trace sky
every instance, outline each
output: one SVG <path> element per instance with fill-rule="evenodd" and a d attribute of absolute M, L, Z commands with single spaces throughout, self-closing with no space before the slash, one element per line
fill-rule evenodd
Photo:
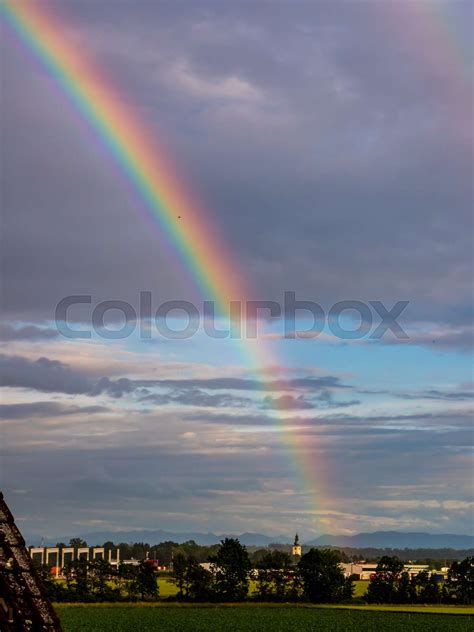
<path fill-rule="evenodd" d="M 326 324 L 320 336 L 285 339 L 283 319 L 260 314 L 257 340 L 209 338 L 202 317 L 195 336 L 171 338 L 145 317 L 127 338 L 110 339 L 90 325 L 93 308 L 103 300 L 127 300 L 139 314 L 140 292 L 150 292 L 154 311 L 168 300 L 190 300 L 201 310 L 204 299 L 167 243 L 161 226 L 145 220 L 135 193 L 105 149 L 40 62 L 2 24 L 1 35 L 1 111 L 2 275 L 0 471 L 4 494 L 23 532 L 32 538 L 110 530 L 151 529 L 301 535 L 387 530 L 468 533 L 472 531 L 472 186 L 472 5 L 467 2 L 207 2 L 46 0 L 70 42 L 93 61 L 164 153 L 216 228 L 246 292 L 239 300 L 284 301 L 284 292 L 295 292 L 297 300 L 318 302 L 326 314 L 340 300 L 366 303 L 373 320 L 362 337 L 340 337 Z M 91 304 L 70 308 L 71 328 L 91 332 L 90 338 L 66 338 L 55 323 L 56 304 L 69 295 L 91 295 Z M 402 340 L 389 328 L 381 338 L 370 338 L 381 318 L 369 301 L 380 301 L 389 312 L 398 301 L 408 302 L 397 321 L 407 335 Z M 246 350 L 260 348 L 263 364 L 259 373 L 246 360 Z M 350 310 L 340 320 L 345 330 L 357 329 L 361 320 Z M 109 311 L 106 324 L 109 331 L 122 327 L 119 313 Z M 310 329 L 308 313 L 298 312 L 297 330 Z M 169 321 L 171 328 L 185 327 L 185 319 L 175 312 Z"/>

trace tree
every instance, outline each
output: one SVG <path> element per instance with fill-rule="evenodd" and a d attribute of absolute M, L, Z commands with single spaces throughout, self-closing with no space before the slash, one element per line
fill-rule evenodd
<path fill-rule="evenodd" d="M 374 576 L 371 580 L 367 592 L 367 598 L 370 603 L 394 603 L 398 601 L 397 597 L 400 579 L 403 568 L 403 563 L 396 557 L 383 556 L 378 563 Z"/>
<path fill-rule="evenodd" d="M 125 564 L 121 562 L 118 568 L 118 580 L 120 585 L 123 592 L 126 592 L 129 600 L 135 600 L 137 597 L 137 584 L 136 580 L 138 572 L 138 567 L 134 565 L 130 564 Z"/>
<path fill-rule="evenodd" d="M 448 576 L 446 586 L 448 593 L 454 597 L 459 604 L 472 604 L 474 600 L 474 557 L 468 557 L 460 562 L 453 562 L 448 572 Z"/>
<path fill-rule="evenodd" d="M 114 542 L 109 540 L 110 541 L 105 541 L 102 546 L 105 550 L 114 549 L 116 548 Z"/>
<path fill-rule="evenodd" d="M 82 559 L 78 559 L 67 563 L 63 571 L 66 579 L 66 584 L 71 597 L 78 601 L 90 601 L 93 599 L 92 594 L 92 587 L 91 580 L 89 576 L 89 561 Z"/>
<path fill-rule="evenodd" d="M 159 596 L 159 592 L 156 575 L 153 566 L 145 560 L 140 563 L 137 568 L 136 576 L 134 580 L 136 591 L 140 595 L 142 600 L 149 599 L 155 599 Z"/>
<path fill-rule="evenodd" d="M 87 547 L 87 545 L 86 541 L 80 538 L 71 538 L 69 541 L 69 546 L 74 548 Z"/>
<path fill-rule="evenodd" d="M 414 578 L 416 587 L 417 596 L 417 600 L 419 603 L 432 604 L 440 603 L 441 599 L 441 594 L 438 582 L 434 576 L 429 574 L 428 571 L 422 571 Z"/>
<path fill-rule="evenodd" d="M 180 552 L 174 558 L 173 570 L 174 580 L 178 590 L 177 598 L 195 601 L 209 601 L 212 597 L 213 574 L 202 567 L 196 558 L 191 555 L 186 556 Z"/>
<path fill-rule="evenodd" d="M 292 563 L 291 556 L 284 552 L 275 550 L 273 551 L 266 551 L 261 557 L 256 566 L 258 570 L 257 583 L 257 597 L 262 600 L 271 600 L 282 601 L 288 597 L 288 590 L 290 586 Z"/>
<path fill-rule="evenodd" d="M 213 582 L 214 578 L 213 574 L 201 566 L 197 560 L 192 556 L 188 556 L 187 561 L 186 576 L 185 574 L 187 598 L 193 601 L 209 601 L 213 596 Z"/>
<path fill-rule="evenodd" d="M 175 583 L 178 589 L 178 598 L 183 597 L 185 594 L 187 564 L 186 556 L 183 553 L 179 552 L 173 557 L 173 574 Z"/>
<path fill-rule="evenodd" d="M 117 573 L 110 563 L 102 559 L 96 559 L 90 561 L 87 568 L 90 584 L 90 590 L 97 601 L 109 601 L 118 599 L 120 595 L 118 591 L 112 587 L 111 583 L 116 577 Z"/>
<path fill-rule="evenodd" d="M 50 599 L 57 602 L 63 601 L 67 601 L 68 592 L 64 585 L 53 578 L 49 567 L 45 565 L 37 565 L 37 571 L 41 581 Z"/>
<path fill-rule="evenodd" d="M 335 602 L 351 598 L 354 588 L 354 586 L 351 578 L 345 578 L 340 565 L 340 559 L 336 551 L 329 549 L 319 549 L 311 548 L 308 552 L 303 555 L 297 565 L 298 573 L 301 579 L 303 587 L 303 592 L 306 599 L 314 603 L 329 602 Z"/>
<path fill-rule="evenodd" d="M 253 566 L 257 568 L 259 565 L 262 559 L 266 556 L 268 552 L 268 548 L 260 548 L 256 550 L 250 555 L 251 561 Z"/>
<path fill-rule="evenodd" d="M 402 572 L 399 576 L 398 581 L 396 587 L 394 598 L 397 603 L 411 603 L 416 600 L 416 594 L 415 585 L 409 576 L 408 572 Z"/>
<path fill-rule="evenodd" d="M 216 555 L 210 558 L 213 567 L 215 592 L 217 598 L 224 601 L 240 601 L 245 599 L 248 593 L 249 583 L 249 572 L 251 568 L 250 560 L 245 546 L 241 545 L 238 539 L 228 538 L 221 541 L 221 545 Z"/>

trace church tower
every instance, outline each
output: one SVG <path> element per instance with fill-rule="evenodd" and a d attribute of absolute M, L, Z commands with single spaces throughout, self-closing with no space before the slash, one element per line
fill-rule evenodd
<path fill-rule="evenodd" d="M 292 555 L 295 556 L 301 557 L 301 546 L 299 543 L 299 537 L 297 533 L 295 536 L 294 543 L 292 549 Z"/>

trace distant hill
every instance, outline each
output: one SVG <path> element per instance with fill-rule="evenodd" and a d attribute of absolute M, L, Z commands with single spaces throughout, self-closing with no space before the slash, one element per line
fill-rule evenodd
<path fill-rule="evenodd" d="M 355 548 L 397 548 L 399 549 L 408 548 L 412 549 L 417 548 L 439 548 L 468 549 L 474 547 L 474 536 L 467 535 L 445 534 L 438 534 L 419 532 L 378 531 L 370 533 L 361 533 L 350 536 L 344 535 L 332 535 L 326 534 L 305 543 L 314 546 L 335 546 Z"/>
<path fill-rule="evenodd" d="M 416 532 L 377 531 L 370 533 L 361 533 L 350 536 L 325 534 L 311 540 L 302 539 L 303 544 L 311 546 L 334 546 L 352 548 L 401 549 L 439 549 L 443 548 L 460 549 L 474 549 L 474 536 L 450 534 L 439 534 Z M 249 546 L 267 546 L 273 543 L 290 544 L 293 538 L 287 535 L 271 536 L 257 533 L 229 534 L 222 534 L 194 532 L 179 532 L 160 530 L 133 530 L 131 531 L 108 531 L 79 534 L 75 536 L 83 539 L 90 545 L 100 545 L 107 541 L 118 543 L 145 542 L 152 545 L 165 541 L 173 541 L 178 543 L 193 540 L 200 545 L 210 545 L 218 543 L 225 537 L 231 537 L 238 538 L 242 544 Z M 53 545 L 57 542 L 67 543 L 72 536 L 48 538 L 43 539 L 44 545 Z M 39 544 L 41 540 L 37 537 L 26 537 L 29 543 Z"/>
<path fill-rule="evenodd" d="M 100 545 L 107 541 L 112 541 L 116 544 L 122 542 L 128 543 L 135 542 L 145 542 L 151 545 L 157 544 L 164 541 L 172 541 L 178 543 L 194 540 L 198 545 L 208 545 L 217 544 L 226 537 L 238 538 L 242 544 L 246 545 L 265 546 L 276 542 L 281 543 L 290 543 L 290 537 L 282 535 L 276 536 L 268 536 L 256 533 L 244 533 L 239 535 L 231 534 L 225 534 L 217 535 L 213 533 L 187 532 L 176 532 L 160 530 L 133 530 L 131 531 L 106 531 L 80 534 L 76 536 L 68 536 L 56 538 L 44 538 L 44 545 L 53 545 L 57 542 L 61 542 L 68 543 L 71 537 L 78 537 L 86 541 L 89 546 Z M 28 538 L 28 541 L 38 543 L 38 536 Z"/>

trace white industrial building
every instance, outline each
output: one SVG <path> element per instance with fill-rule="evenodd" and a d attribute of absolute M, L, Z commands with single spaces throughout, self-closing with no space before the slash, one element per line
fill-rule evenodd
<path fill-rule="evenodd" d="M 372 576 L 376 573 L 377 563 L 369 563 L 362 561 L 357 562 L 339 563 L 346 577 L 354 576 L 360 580 L 370 580 Z M 402 572 L 407 572 L 410 576 L 414 576 L 423 571 L 429 571 L 429 566 L 418 564 L 408 563 L 404 565 Z"/>
<path fill-rule="evenodd" d="M 76 547 L 29 547 L 29 555 L 34 562 L 51 567 L 58 577 L 63 568 L 70 562 L 82 559 L 89 561 L 102 559 L 106 559 L 106 551 L 104 547 Z M 120 552 L 117 547 L 115 550 L 107 549 L 107 561 L 113 566 L 118 566 L 120 562 Z"/>

